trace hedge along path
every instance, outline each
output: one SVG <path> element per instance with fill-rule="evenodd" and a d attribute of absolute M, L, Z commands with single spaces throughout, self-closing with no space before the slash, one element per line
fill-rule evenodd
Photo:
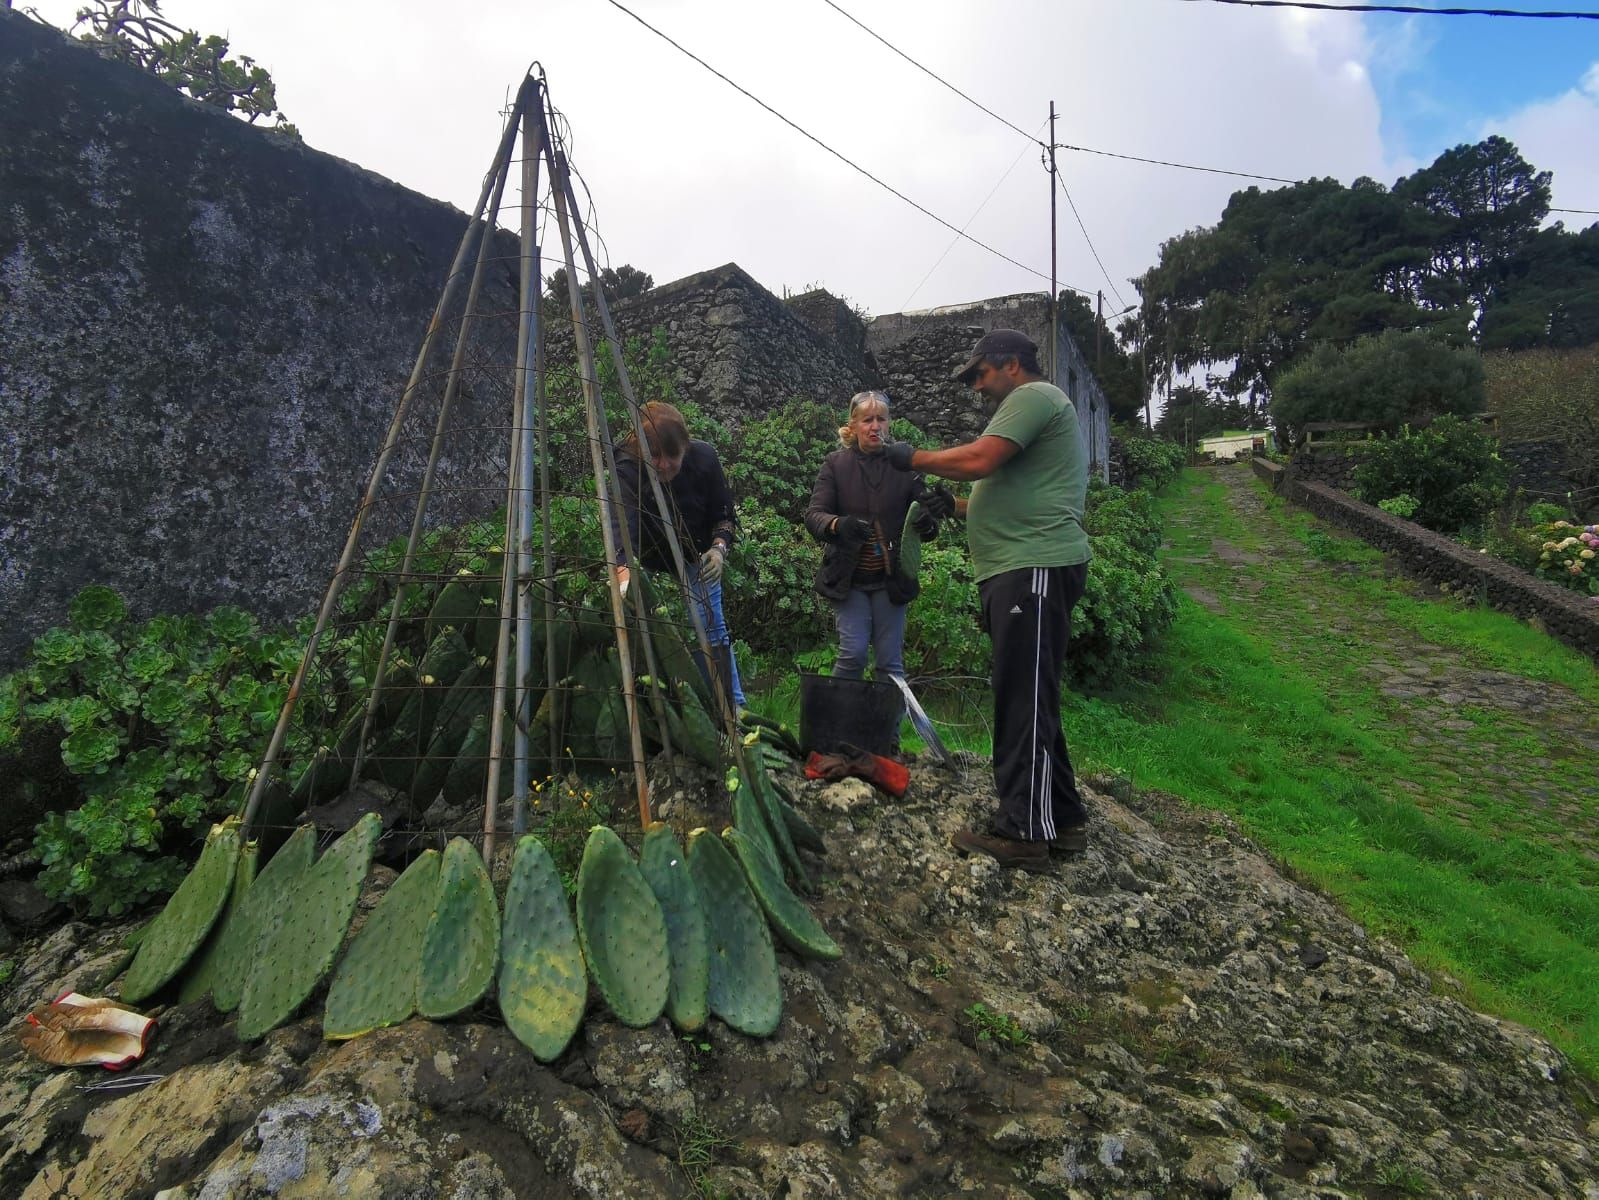
<path fill-rule="evenodd" d="M 1169 671 L 1188 673 L 1179 699 L 1163 712 L 1174 732 L 1149 735 L 1135 778 L 1238 812 L 1261 839 L 1423 960 L 1460 977 L 1474 1000 L 1545 1030 L 1592 1073 L 1599 1069 L 1599 813 L 1599 673 L 1592 662 L 1515 619 L 1436 592 L 1405 577 L 1379 552 L 1276 497 L 1244 465 L 1186 472 L 1164 499 L 1168 570 L 1192 601 L 1169 636 Z M 1159 758 L 1179 753 L 1176 729 L 1209 747 L 1214 769 L 1165 769 Z"/>

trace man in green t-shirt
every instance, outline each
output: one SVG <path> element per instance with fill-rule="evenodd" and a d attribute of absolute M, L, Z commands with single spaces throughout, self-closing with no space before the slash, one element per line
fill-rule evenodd
<path fill-rule="evenodd" d="M 976 480 L 965 511 L 971 557 L 979 584 L 983 622 L 993 646 L 992 681 L 995 703 L 993 770 L 1001 808 L 987 829 L 962 829 L 951 836 L 951 846 L 966 854 L 987 854 L 1006 866 L 1047 871 L 1051 850 L 1070 854 L 1086 847 L 1086 811 L 1073 774 L 1060 716 L 1061 675 L 1069 642 L 1071 611 L 1083 594 L 1090 551 L 1083 520 L 1088 466 L 1074 407 L 1064 393 L 1041 377 L 1035 344 L 1020 331 L 1000 329 L 982 336 L 954 377 L 979 393 L 993 413 L 982 435 L 970 443 L 942 450 L 915 450 L 907 442 L 888 446 L 884 453 L 894 466 L 957 480 Z"/>

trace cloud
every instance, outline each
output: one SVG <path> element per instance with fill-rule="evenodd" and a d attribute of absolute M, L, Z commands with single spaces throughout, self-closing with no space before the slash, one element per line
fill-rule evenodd
<path fill-rule="evenodd" d="M 1594 61 L 1574 86 L 1549 99 L 1530 104 L 1500 119 L 1484 123 L 1479 134 L 1501 133 L 1515 143 L 1525 158 L 1537 168 L 1552 171 L 1552 202 L 1553 206 L 1599 210 L 1599 60 Z M 1568 228 L 1579 229 L 1595 222 L 1599 217 L 1555 214 Z"/>
<path fill-rule="evenodd" d="M 625 0 L 635 11 L 832 146 L 957 227 L 965 225 L 1021 150 L 1023 161 L 972 223 L 969 233 L 1042 274 L 1043 278 L 962 241 L 931 271 L 954 235 L 832 157 L 610 5 L 589 0 L 482 0 L 449 13 L 424 0 L 354 0 L 316 7 L 271 0 L 166 0 L 161 12 L 180 25 L 224 33 L 274 74 L 281 103 L 308 143 L 464 208 L 473 201 L 500 129 L 500 110 L 531 60 L 543 63 L 555 101 L 571 121 L 573 161 L 589 184 L 612 263 L 633 262 L 662 281 L 734 259 L 775 290 L 819 281 L 877 313 L 1048 287 L 1050 191 L 1035 147 L 907 64 L 818 0 L 771 6 L 724 0 Z M 1237 10 L 1145 0 L 1065 5 L 1055 0 L 841 0 L 844 8 L 930 68 L 1031 133 L 1056 101 L 1062 143 L 1280 176 L 1394 177 L 1370 75 L 1373 50 L 1361 21 L 1334 14 Z M 1063 151 L 1060 169 L 1117 291 L 1135 300 L 1127 279 L 1153 264 L 1163 239 L 1218 219 L 1230 193 L 1249 182 Z M 1063 200 L 1057 220 L 1060 280 L 1114 298 Z M 69 21 L 74 0 L 40 0 L 48 16 Z"/>

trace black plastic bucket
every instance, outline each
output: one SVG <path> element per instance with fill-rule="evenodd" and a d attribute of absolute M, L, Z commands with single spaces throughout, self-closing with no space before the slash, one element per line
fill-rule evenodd
<path fill-rule="evenodd" d="M 904 710 L 903 696 L 893 683 L 839 678 L 801 672 L 800 677 L 800 742 L 804 752 L 836 753 L 846 744 L 885 756 L 898 753 L 899 732 Z"/>

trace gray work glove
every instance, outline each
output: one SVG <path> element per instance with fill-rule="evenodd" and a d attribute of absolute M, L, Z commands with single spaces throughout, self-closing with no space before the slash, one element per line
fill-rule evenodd
<path fill-rule="evenodd" d="M 704 552 L 699 561 L 699 578 L 702 583 L 708 585 L 718 583 L 722 577 L 727 550 L 717 542 Z"/>

